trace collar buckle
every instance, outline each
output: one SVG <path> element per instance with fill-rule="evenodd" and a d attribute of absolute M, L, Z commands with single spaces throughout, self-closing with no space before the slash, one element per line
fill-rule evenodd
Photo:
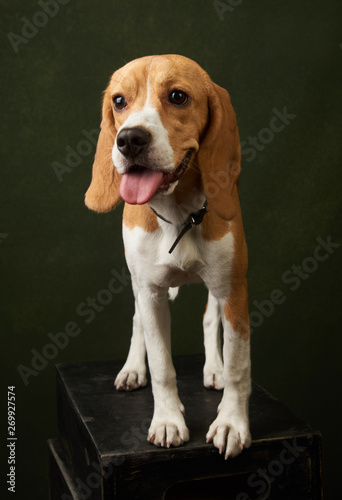
<path fill-rule="evenodd" d="M 169 251 L 169 254 L 171 254 L 179 242 L 182 237 L 191 229 L 196 225 L 198 225 L 202 223 L 205 214 L 208 213 L 207 206 L 207 199 L 202 208 L 195 213 L 191 213 L 187 219 L 184 223 L 184 226 L 181 232 L 176 239 Z M 150 207 L 155 214 L 161 219 L 167 223 L 172 224 L 171 222 L 166 219 L 158 213 L 151 207 Z"/>

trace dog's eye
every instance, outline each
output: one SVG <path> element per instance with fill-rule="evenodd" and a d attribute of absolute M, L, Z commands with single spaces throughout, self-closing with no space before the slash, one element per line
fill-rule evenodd
<path fill-rule="evenodd" d="M 113 101 L 115 110 L 119 111 L 125 108 L 127 105 L 126 99 L 121 95 L 119 95 L 115 97 L 114 96 Z"/>
<path fill-rule="evenodd" d="M 169 96 L 169 100 L 172 104 L 179 105 L 183 105 L 187 103 L 188 99 L 188 98 L 187 94 L 181 91 L 177 90 L 174 90 Z"/>

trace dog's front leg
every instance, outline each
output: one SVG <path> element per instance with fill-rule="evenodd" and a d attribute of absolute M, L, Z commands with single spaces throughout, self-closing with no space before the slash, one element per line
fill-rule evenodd
<path fill-rule="evenodd" d="M 170 314 L 167 295 L 169 289 L 157 287 L 144 288 L 139 289 L 138 300 L 144 332 L 153 391 L 154 401 L 154 414 L 148 434 L 148 440 L 158 446 L 178 446 L 189 440 L 189 433 L 184 420 L 184 408 L 179 398 L 176 381 L 176 373 L 172 362 L 171 351 Z"/>
<path fill-rule="evenodd" d="M 248 405 L 251 388 L 250 369 L 250 353 L 247 285 L 244 281 L 233 286 L 232 295 L 225 300 L 219 301 L 224 332 L 223 358 L 224 366 L 223 370 L 224 388 L 223 396 L 218 409 L 218 416 L 210 426 L 207 436 L 207 441 L 213 441 L 214 445 L 219 449 L 220 453 L 224 453 L 225 458 L 233 457 L 240 453 L 242 449 L 250 446 L 251 440 L 249 429 Z"/>
<path fill-rule="evenodd" d="M 117 376 L 114 384 L 118 390 L 124 390 L 131 391 L 146 386 L 147 382 L 146 375 L 146 362 L 145 364 L 146 352 L 144 334 L 141 320 L 141 316 L 137 297 L 138 293 L 138 289 L 133 280 L 132 279 L 133 290 L 135 298 L 135 312 L 133 320 L 133 330 L 129 352 L 127 359 L 123 367 Z"/>

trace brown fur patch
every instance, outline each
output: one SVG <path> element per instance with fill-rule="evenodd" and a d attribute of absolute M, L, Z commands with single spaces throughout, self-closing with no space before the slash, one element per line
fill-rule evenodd
<path fill-rule="evenodd" d="M 229 222 L 217 216 L 214 212 L 210 210 L 210 204 L 208 204 L 208 212 L 205 216 L 202 223 L 202 235 L 204 240 L 211 241 L 218 241 L 222 239 L 229 231 Z"/>
<path fill-rule="evenodd" d="M 246 341 L 249 339 L 249 334 L 250 330 L 249 327 L 248 304 L 248 299 L 247 284 L 246 280 L 238 281 L 232 280 L 231 292 L 224 308 L 225 319 L 230 322 L 235 332 L 239 335 Z"/>
<path fill-rule="evenodd" d="M 246 341 L 249 339 L 249 321 L 248 298 L 248 293 L 246 276 L 248 264 L 248 256 L 242 221 L 241 210 L 238 210 L 237 216 L 231 222 L 231 230 L 233 234 L 234 242 L 234 256 L 233 260 L 230 281 L 231 279 L 231 290 L 224 309 L 224 313 L 226 318 L 231 324 L 234 330 Z"/>
<path fill-rule="evenodd" d="M 123 215 L 123 221 L 126 227 L 131 230 L 135 227 L 139 227 L 145 230 L 146 232 L 151 233 L 155 232 L 159 228 L 157 220 L 157 217 L 147 204 L 143 205 L 132 205 L 125 203 Z"/>

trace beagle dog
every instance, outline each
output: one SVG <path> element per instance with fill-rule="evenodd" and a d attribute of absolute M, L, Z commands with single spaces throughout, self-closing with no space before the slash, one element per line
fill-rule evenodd
<path fill-rule="evenodd" d="M 171 354 L 169 298 L 175 298 L 179 285 L 202 282 L 209 289 L 208 300 L 203 322 L 205 352 L 204 387 L 224 390 L 217 416 L 209 428 L 206 439 L 214 444 L 226 458 L 236 456 L 251 443 L 249 428 L 248 403 L 251 389 L 248 302 L 246 275 L 247 267 L 247 251 L 238 196 L 241 154 L 238 128 L 235 114 L 227 91 L 215 84 L 197 63 L 180 55 L 160 55 L 138 58 L 115 71 L 104 94 L 101 129 L 98 141 L 90 186 L 85 197 L 86 206 L 98 212 L 111 211 L 124 199 L 123 234 L 127 264 L 131 274 L 135 303 L 132 338 L 127 360 L 115 381 L 117 390 L 133 390 L 146 385 L 146 350 L 150 370 L 154 402 L 154 412 L 147 439 L 158 446 L 179 446 L 190 439 L 184 416 L 184 409 L 178 394 L 175 371 Z M 221 343 L 221 323 L 223 328 L 223 347 Z"/>

